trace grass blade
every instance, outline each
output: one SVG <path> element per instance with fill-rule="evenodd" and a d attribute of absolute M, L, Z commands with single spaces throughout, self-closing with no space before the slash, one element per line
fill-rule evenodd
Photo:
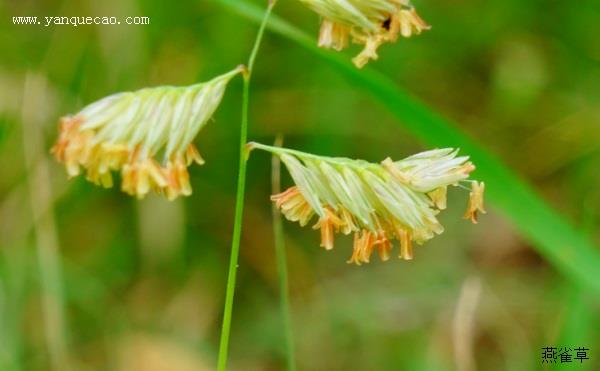
<path fill-rule="evenodd" d="M 491 153 L 477 143 L 448 120 L 441 116 L 421 102 L 400 89 L 392 80 L 369 68 L 358 70 L 345 58 L 333 52 L 317 48 L 317 35 L 309 36 L 281 18 L 273 16 L 270 21 L 268 29 L 300 45 L 334 67 L 335 71 L 342 74 L 356 86 L 371 94 L 398 119 L 398 124 L 403 126 L 424 143 L 433 147 L 459 147 L 465 153 L 469 154 L 478 167 L 477 174 L 479 178 L 487 183 L 486 191 L 489 199 L 497 210 L 501 212 L 512 221 L 521 234 L 533 244 L 537 251 L 566 276 L 600 292 L 600 277 L 596 272 L 600 264 L 600 252 L 588 238 L 552 208 L 527 184 Z M 213 0 L 229 10 L 254 22 L 260 22 L 262 14 L 261 9 L 250 3 L 240 0 Z"/>

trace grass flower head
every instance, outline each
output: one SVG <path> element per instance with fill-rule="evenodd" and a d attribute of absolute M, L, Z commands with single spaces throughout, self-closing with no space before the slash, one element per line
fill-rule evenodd
<path fill-rule="evenodd" d="M 393 241 L 398 239 L 400 246 L 399 257 L 406 260 L 413 259 L 412 241 L 421 244 L 444 231 L 436 216 L 442 210 L 446 208 L 446 190 L 449 185 L 469 184 L 472 188 L 467 217 L 476 223 L 477 211 L 483 211 L 483 183 L 467 180 L 475 167 L 466 156 L 458 156 L 458 151 L 450 148 L 423 152 L 399 161 L 388 159 L 379 164 L 345 158 L 324 157 L 282 148 L 250 143 L 249 149 L 257 148 L 269 151 L 278 156 L 288 169 L 295 185 L 271 198 L 287 219 L 306 226 L 315 215 L 318 222 L 312 227 L 321 231 L 321 246 L 328 250 L 334 247 L 334 233 L 354 234 L 354 245 L 350 263 L 360 264 L 369 262 L 372 253 L 376 250 L 383 261 L 388 260 L 391 254 Z"/>
<path fill-rule="evenodd" d="M 407 38 L 414 34 L 418 35 L 424 30 L 430 29 L 429 25 L 418 15 L 409 0 L 300 0 L 322 17 L 319 41 L 319 47 L 331 48 L 339 51 L 347 47 L 350 39 L 355 43 L 364 45 L 364 49 L 352 60 L 359 69 L 372 60 L 378 59 L 377 49 L 381 45 L 388 42 L 396 42 L 399 36 Z"/>
<path fill-rule="evenodd" d="M 122 180 L 121 187 L 124 192 L 142 199 L 151 189 L 164 194 L 170 199 L 190 195 L 192 191 L 187 168 L 194 162 L 200 165 L 204 162 L 193 142 L 198 133 L 208 122 L 220 103 L 228 82 L 245 68 L 239 67 L 208 82 L 182 87 L 164 86 L 114 94 L 89 105 L 74 115 L 61 118 L 59 138 L 51 150 L 59 162 L 64 163 L 68 174 L 72 176 L 79 175 L 83 169 L 89 181 L 105 187 L 113 187 L 112 171 L 120 171 Z"/>

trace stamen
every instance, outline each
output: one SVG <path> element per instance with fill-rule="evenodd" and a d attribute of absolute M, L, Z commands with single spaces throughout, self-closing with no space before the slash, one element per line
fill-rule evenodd
<path fill-rule="evenodd" d="M 426 151 L 395 162 L 388 158 L 380 164 L 344 158 L 330 158 L 277 147 L 272 147 L 254 143 L 252 147 L 270 151 L 281 157 L 295 183 L 303 187 L 295 186 L 270 197 L 288 220 L 299 221 L 303 226 L 314 213 L 320 216 L 313 228 L 320 229 L 321 239 L 320 245 L 328 250 L 334 247 L 334 233 L 348 234 L 354 232 L 353 252 L 348 262 L 360 265 L 369 261 L 375 247 L 382 261 L 390 259 L 393 238 L 400 241 L 399 257 L 404 260 L 414 259 L 413 243 L 422 244 L 444 231 L 436 216 L 441 210 L 446 208 L 446 195 L 448 186 L 457 185 L 469 175 L 462 171 L 474 168 L 466 156 L 457 157 L 457 151 L 449 148 Z M 474 218 L 476 213 L 483 210 L 483 183 L 472 182 L 469 211 Z"/>

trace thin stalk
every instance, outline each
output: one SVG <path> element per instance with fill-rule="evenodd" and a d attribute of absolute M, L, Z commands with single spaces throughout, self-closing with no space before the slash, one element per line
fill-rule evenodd
<path fill-rule="evenodd" d="M 262 21 L 252 50 L 248 62 L 247 69 L 244 74 L 243 93 L 242 112 L 240 132 L 240 143 L 238 176 L 235 211 L 230 260 L 227 282 L 226 293 L 220 342 L 218 358 L 218 371 L 225 371 L 227 366 L 227 359 L 233 306 L 237 271 L 243 216 L 244 199 L 245 193 L 246 165 L 245 145 L 247 140 L 249 101 L 250 83 L 254 65 L 266 26 L 269 17 L 275 4 L 274 0 L 270 1 Z"/>
<path fill-rule="evenodd" d="M 293 336 L 289 298 L 289 292 L 287 264 L 283 226 L 280 212 L 274 203 L 272 206 L 273 224 L 274 242 L 277 262 L 280 294 L 280 308 L 284 331 L 284 338 L 286 353 L 287 369 L 290 371 L 296 371 L 295 362 Z M 281 162 L 278 156 L 273 153 L 272 160 L 272 174 L 271 178 L 272 184 L 272 193 L 277 194 L 281 192 L 280 179 L 280 174 Z M 278 137 L 275 143 L 278 147 L 282 145 L 282 138 Z"/>
<path fill-rule="evenodd" d="M 22 116 L 23 128 L 23 148 L 27 171 L 27 180 L 31 205 L 36 249 L 37 255 L 42 304 L 42 311 L 47 351 L 49 356 L 49 370 L 67 370 L 71 368 L 69 359 L 63 283 L 61 263 L 56 226 L 53 211 L 49 169 L 46 159 L 40 151 L 43 147 L 40 128 L 40 122 L 43 118 L 38 112 L 44 112 L 46 82 L 42 77 L 29 73 L 25 81 Z"/>

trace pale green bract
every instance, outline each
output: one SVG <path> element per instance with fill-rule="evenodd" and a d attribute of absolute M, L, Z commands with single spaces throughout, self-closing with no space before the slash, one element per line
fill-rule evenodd
<path fill-rule="evenodd" d="M 341 50 L 348 46 L 350 37 L 354 43 L 365 45 L 363 51 L 353 59 L 354 64 L 361 69 L 370 60 L 378 59 L 377 48 L 384 43 L 397 41 L 399 35 L 406 38 L 430 28 L 428 24 L 419 17 L 411 3 L 407 0 L 299 0 L 322 17 L 318 46 L 322 47 Z"/>
<path fill-rule="evenodd" d="M 458 156 L 458 149 L 438 149 L 420 153 L 395 162 L 388 158 L 379 164 L 345 158 L 319 156 L 288 149 L 268 146 L 251 142 L 247 147 L 266 150 L 278 156 L 289 171 L 295 185 L 281 194 L 272 197 L 287 219 L 304 225 L 316 214 L 319 220 L 315 228 L 322 228 L 322 247 L 333 248 L 332 229 L 341 230 L 344 234 L 355 233 L 355 254 L 351 260 L 357 263 L 368 261 L 368 256 L 374 245 L 383 245 L 382 257 L 386 258 L 390 240 L 398 238 L 404 246 L 400 256 L 407 259 L 412 258 L 411 241 L 421 244 L 444 231 L 436 216 L 446 205 L 446 188 L 451 185 L 457 186 L 463 181 L 472 188 L 467 216 L 475 222 L 477 211 L 485 212 L 483 208 L 483 185 L 467 179 L 475 168 L 467 156 Z"/>
<path fill-rule="evenodd" d="M 345 25 L 361 27 L 365 30 L 372 32 L 376 32 L 380 24 L 386 20 L 385 14 L 390 14 L 403 7 L 410 7 L 410 1 L 376 0 L 300 0 L 300 1 L 323 17 L 328 19 Z"/>
<path fill-rule="evenodd" d="M 121 171 L 123 191 L 142 199 L 152 188 L 172 199 L 180 195 L 188 196 L 192 193 L 187 168 L 192 162 L 204 163 L 192 141 L 207 123 L 219 105 L 229 81 L 245 69 L 241 66 L 207 82 L 182 87 L 164 86 L 142 89 L 137 91 L 113 94 L 87 106 L 78 113 L 61 119 L 60 136 L 52 150 L 58 160 L 64 163 L 69 175 L 74 176 L 84 169 L 88 180 L 106 187 L 112 186 L 112 171 Z"/>

